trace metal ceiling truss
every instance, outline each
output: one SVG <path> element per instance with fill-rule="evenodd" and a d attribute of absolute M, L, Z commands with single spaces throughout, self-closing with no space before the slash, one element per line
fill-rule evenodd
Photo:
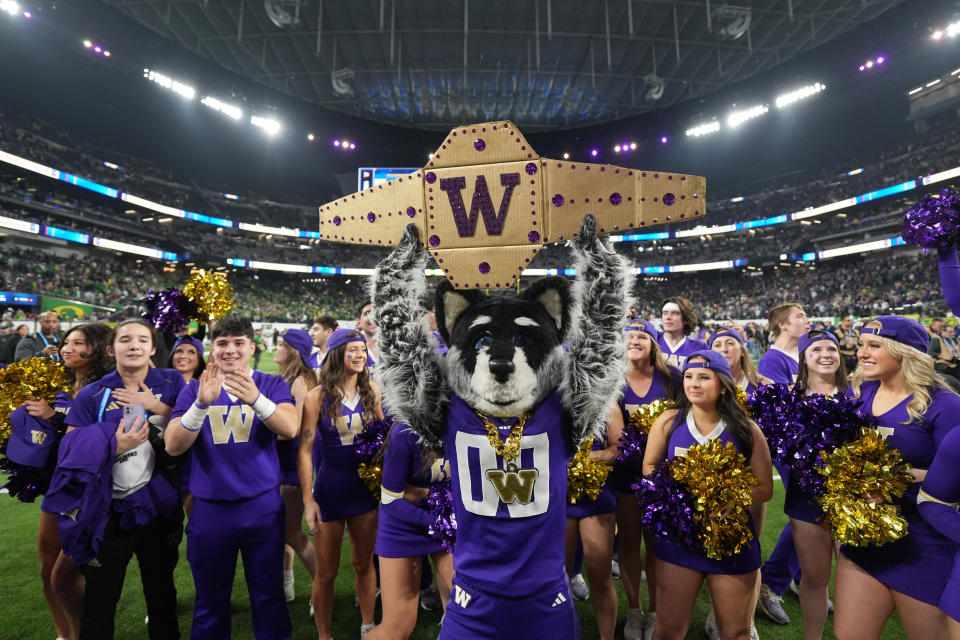
<path fill-rule="evenodd" d="M 146 26 L 226 68 L 275 89 L 324 106 L 376 120 L 439 129 L 473 119 L 510 119 L 527 128 L 546 129 L 590 124 L 660 109 L 707 93 L 767 70 L 882 14 L 904 0 L 630 0 L 349 0 L 103 0 Z"/>

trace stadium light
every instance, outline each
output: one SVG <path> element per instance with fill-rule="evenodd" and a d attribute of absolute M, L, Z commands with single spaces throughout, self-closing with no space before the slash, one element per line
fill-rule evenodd
<path fill-rule="evenodd" d="M 592 157 L 597 157 L 599 152 L 598 149 L 594 148 L 592 148 L 590 153 Z"/>
<path fill-rule="evenodd" d="M 805 99 L 825 90 L 826 86 L 818 82 L 778 96 L 775 100 L 775 104 L 777 108 L 783 108 L 801 100 Z"/>
<path fill-rule="evenodd" d="M 206 96 L 201 99 L 201 104 L 202 104 L 235 120 L 240 120 L 243 114 L 241 108 L 233 105 L 228 104 L 210 96 Z"/>
<path fill-rule="evenodd" d="M 18 3 L 13 0 L 0 0 L 0 10 L 7 12 L 7 13 L 12 16 L 16 15 L 21 12 Z"/>
<path fill-rule="evenodd" d="M 768 112 L 769 108 L 765 105 L 758 105 L 745 110 L 733 112 L 728 115 L 727 122 L 730 127 L 736 127 L 746 121 L 760 116 Z"/>
<path fill-rule="evenodd" d="M 83 46 L 86 48 L 92 48 L 93 44 L 90 40 L 87 39 L 83 41 Z"/>
<path fill-rule="evenodd" d="M 686 130 L 686 136 L 698 137 L 719 131 L 721 127 L 720 122 L 716 120 L 699 125 Z"/>
<path fill-rule="evenodd" d="M 562 153 L 562 157 L 564 160 L 568 160 L 570 156 L 571 155 L 567 152 Z M 431 155 L 431 160 L 432 158 L 432 153 Z"/>
<path fill-rule="evenodd" d="M 614 147 L 614 151 L 617 153 L 620 153 L 621 149 L 621 147 L 619 144 Z"/>
<path fill-rule="evenodd" d="M 665 135 L 662 135 L 660 139 L 660 143 L 664 145 L 668 144 L 669 142 L 669 137 Z"/>
<path fill-rule="evenodd" d="M 745 196 L 739 196 L 731 198 L 730 198 L 729 202 L 732 203 L 737 203 L 741 202 L 745 200 Z"/>
<path fill-rule="evenodd" d="M 311 142 L 315 140 L 315 134 L 311 133 L 308 133 L 307 137 L 308 141 L 312 141 Z"/>
<path fill-rule="evenodd" d="M 271 118 L 253 115 L 250 120 L 251 124 L 262 129 L 271 136 L 276 135 L 282 128 L 280 123 L 276 120 Z"/>
<path fill-rule="evenodd" d="M 858 70 L 862 72 L 881 66 L 888 60 L 884 55 L 879 55 L 874 58 L 870 59 L 859 65 Z"/>
<path fill-rule="evenodd" d="M 188 100 L 192 100 L 196 97 L 196 92 L 194 88 L 186 84 L 173 79 L 166 75 L 149 69 L 144 69 L 143 77 L 166 89 L 170 90 L 180 95 Z"/>
<path fill-rule="evenodd" d="M 937 29 L 931 34 L 931 38 L 936 41 L 940 40 L 945 36 L 954 37 L 960 33 L 960 21 L 952 23 L 943 29 Z"/>

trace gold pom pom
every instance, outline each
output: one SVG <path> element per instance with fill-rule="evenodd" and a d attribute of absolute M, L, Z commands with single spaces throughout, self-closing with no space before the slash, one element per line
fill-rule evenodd
<path fill-rule="evenodd" d="M 183 289 L 185 296 L 196 305 L 196 312 L 193 319 L 206 323 L 217 318 L 222 318 L 235 308 L 232 287 L 225 276 L 212 272 L 201 270 L 192 275 Z"/>
<path fill-rule="evenodd" d="M 894 498 L 902 496 L 911 482 L 911 477 L 906 473 L 907 467 L 899 452 L 893 448 L 873 429 L 863 427 L 860 439 L 837 448 L 830 454 L 822 453 L 823 467 L 816 470 L 825 476 L 824 493 L 819 500 L 833 538 L 843 544 L 854 546 L 881 545 L 901 538 L 907 534 L 907 522 L 900 516 L 896 505 L 890 503 Z"/>
<path fill-rule="evenodd" d="M 719 559 L 736 554 L 753 540 L 753 534 L 749 527 L 749 508 L 752 502 L 751 491 L 758 483 L 744 457 L 731 442 L 723 443 L 718 438 L 702 445 L 694 445 L 688 449 L 686 457 L 679 457 L 671 460 L 670 473 L 675 480 L 682 484 L 698 499 L 694 516 L 707 557 Z"/>
<path fill-rule="evenodd" d="M 367 485 L 375 497 L 379 502 L 382 479 L 382 464 L 373 462 L 364 462 L 359 464 L 358 469 L 358 475 Z"/>
<path fill-rule="evenodd" d="M 744 410 L 748 416 L 751 415 L 751 408 L 748 402 L 747 393 L 741 388 L 737 385 L 736 392 L 736 399 L 738 403 Z"/>
<path fill-rule="evenodd" d="M 58 392 L 70 391 L 70 381 L 68 373 L 61 363 L 42 357 L 35 357 L 16 362 L 0 371 L 0 446 L 4 446 L 9 438 L 11 426 L 8 415 L 28 399 L 46 400 L 52 407 Z"/>
<path fill-rule="evenodd" d="M 578 502 L 582 499 L 595 500 L 601 492 L 612 467 L 601 460 L 590 455 L 594 439 L 590 438 L 583 441 L 573 458 L 568 465 L 568 496 L 571 504 Z"/>
<path fill-rule="evenodd" d="M 637 408 L 630 416 L 629 422 L 631 426 L 648 434 L 653 424 L 660 415 L 664 412 L 675 407 L 675 401 L 668 399 L 659 399 Z"/>

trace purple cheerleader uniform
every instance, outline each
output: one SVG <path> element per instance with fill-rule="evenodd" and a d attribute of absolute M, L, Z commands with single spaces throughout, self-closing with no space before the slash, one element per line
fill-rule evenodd
<path fill-rule="evenodd" d="M 654 369 L 651 385 L 645 395 L 641 397 L 635 392 L 628 382 L 624 384 L 621 397 L 618 401 L 625 427 L 629 424 L 631 414 L 642 406 L 660 399 L 668 399 L 663 375 L 658 369 Z M 632 495 L 631 484 L 637 481 L 637 477 L 642 475 L 642 460 L 635 463 L 615 463 L 608 477 L 608 486 L 616 493 Z M 670 367 L 675 390 L 682 387 L 682 380 L 679 372 Z"/>
<path fill-rule="evenodd" d="M 799 359 L 775 347 L 772 347 L 762 355 L 758 363 L 758 373 L 770 379 L 775 383 L 780 384 L 792 385 L 796 380 L 798 373 Z"/>
<path fill-rule="evenodd" d="M 276 448 L 281 476 L 281 485 L 293 486 L 300 487 L 300 482 L 298 472 L 299 438 L 287 440 L 277 439 Z"/>
<path fill-rule="evenodd" d="M 671 347 L 665 339 L 665 335 L 661 332 L 657 338 L 658 345 L 669 365 L 677 369 L 682 369 L 688 357 L 695 352 L 709 349 L 708 345 L 703 342 L 685 336 L 675 347 Z"/>
<path fill-rule="evenodd" d="M 879 546 L 865 547 L 841 546 L 841 552 L 872 576 L 890 588 L 932 605 L 937 605 L 950 575 L 956 545 L 939 533 L 920 516 L 917 507 L 918 484 L 913 484 L 896 503 L 908 524 L 907 535 L 899 540 Z M 929 469 L 940 443 L 960 421 L 960 397 L 944 389 L 937 389 L 925 414 L 919 421 L 905 424 L 910 419 L 906 407 L 912 396 L 876 418 L 879 423 L 878 431 L 890 446 L 897 449 L 906 462 L 918 469 Z M 870 413 L 879 385 L 878 381 L 865 381 L 861 387 L 862 410 Z M 852 396 L 852 388 L 847 393 Z"/>
<path fill-rule="evenodd" d="M 611 487 L 610 474 L 607 479 L 597 498 L 592 500 L 584 498 L 575 503 L 567 503 L 567 518 L 582 518 L 617 512 L 617 503 Z M 592 447 L 593 452 L 607 448 L 607 438 L 595 438 Z"/>
<path fill-rule="evenodd" d="M 516 637 L 548 637 L 554 640 L 570 640 L 579 637 L 579 627 L 565 570 L 564 538 L 566 514 L 566 477 L 569 452 L 565 442 L 565 426 L 569 420 L 562 407 L 560 393 L 554 390 L 544 399 L 525 423 L 518 459 L 508 462 L 496 454 L 482 421 L 461 398 L 451 395 L 443 440 L 451 467 L 451 478 L 458 532 L 454 562 L 455 574 L 450 601 L 440 636 L 440 640 Z M 504 440 L 517 419 L 492 419 Z"/>
<path fill-rule="evenodd" d="M 943 438 L 921 488 L 918 500 L 918 511 L 926 522 L 952 541 L 957 552 L 954 559 L 952 572 L 939 602 L 940 609 L 960 623 L 960 511 L 956 508 L 960 502 L 960 429 L 954 429 Z"/>
<path fill-rule="evenodd" d="M 654 548 L 654 554 L 661 560 L 693 570 L 709 574 L 744 574 L 758 569 L 761 563 L 760 546 L 755 534 L 754 522 L 750 516 L 749 527 L 754 536 L 749 545 L 742 547 L 739 553 L 720 559 L 711 559 L 702 554 L 659 538 Z M 678 456 L 685 456 L 688 449 L 694 445 L 703 444 L 715 439 L 720 439 L 723 443 L 732 442 L 740 452 L 745 454 L 740 446 L 727 430 L 723 419 L 710 434 L 702 435 L 697 428 L 691 411 L 684 418 L 678 416 L 679 424 L 675 423 L 668 442 L 668 459 Z"/>
<path fill-rule="evenodd" d="M 328 414 L 329 400 L 325 398 L 320 420 L 316 430 L 319 450 L 314 489 L 314 494 L 323 522 L 330 522 L 342 520 L 376 510 L 378 503 L 368 487 L 358 474 L 359 459 L 356 453 L 355 437 L 363 430 L 363 404 L 358 393 L 352 401 L 340 400 L 339 415 L 333 422 Z"/>
<path fill-rule="evenodd" d="M 422 450 L 417 437 L 407 425 L 397 424 L 391 430 L 384 454 L 380 505 L 375 550 L 378 556 L 390 558 L 407 558 L 442 552 L 441 543 L 426 531 L 435 519 L 428 509 L 413 504 L 402 497 L 407 484 L 426 489 L 431 482 L 440 481 L 445 475 L 445 460 L 438 457 L 428 469 L 423 468 Z"/>

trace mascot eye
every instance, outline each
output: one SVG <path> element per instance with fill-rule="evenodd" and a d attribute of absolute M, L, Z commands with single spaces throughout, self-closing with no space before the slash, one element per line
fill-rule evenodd
<path fill-rule="evenodd" d="M 531 345 L 532 343 L 531 339 L 525 335 L 519 334 L 514 337 L 513 341 L 515 346 L 520 347 L 526 347 Z"/>
<path fill-rule="evenodd" d="M 475 347 L 478 351 L 485 347 L 489 347 L 493 343 L 493 339 L 491 335 L 486 333 L 479 337 L 475 345 Z"/>

